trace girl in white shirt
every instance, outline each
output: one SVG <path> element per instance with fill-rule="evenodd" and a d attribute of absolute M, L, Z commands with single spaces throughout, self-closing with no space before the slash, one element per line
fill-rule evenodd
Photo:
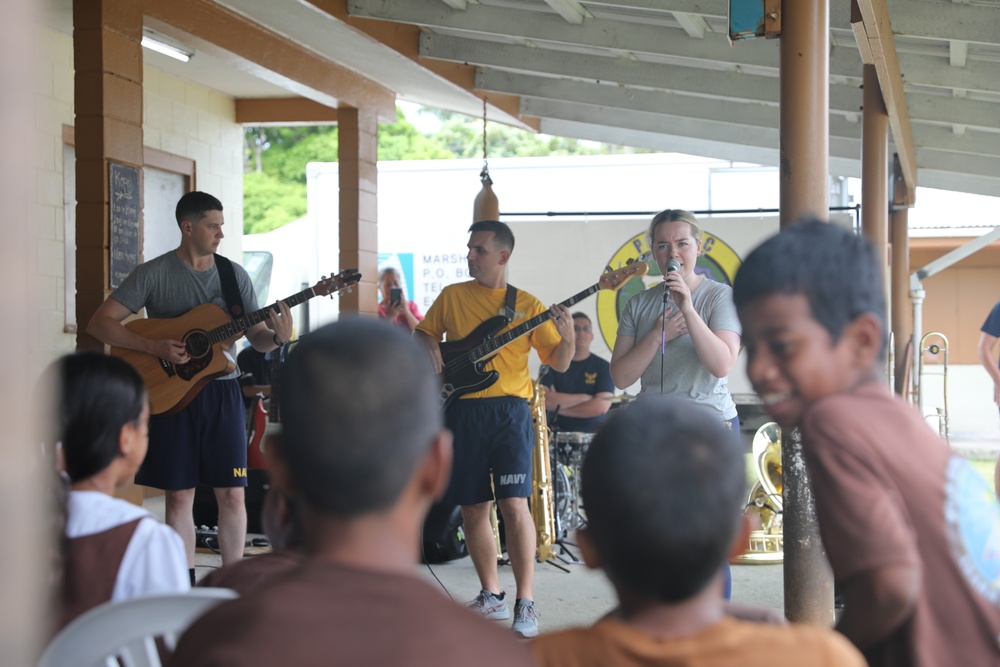
<path fill-rule="evenodd" d="M 180 535 L 142 508 L 114 497 L 115 488 L 130 481 L 147 453 L 149 409 L 147 393 L 140 375 L 125 361 L 101 354 L 85 352 L 62 357 L 50 366 L 44 379 L 52 394 L 51 423 L 55 431 L 50 437 L 62 474 L 70 483 L 67 500 L 57 629 L 89 609 L 107 601 L 116 601 L 157 593 L 185 591 L 191 587 L 184 548 Z"/>

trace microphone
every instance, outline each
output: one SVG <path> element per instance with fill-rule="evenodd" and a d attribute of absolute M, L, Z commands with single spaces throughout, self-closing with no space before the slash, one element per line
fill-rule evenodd
<path fill-rule="evenodd" d="M 665 321 L 661 319 L 661 394 L 662 392 L 662 360 L 665 353 L 665 346 L 666 342 L 665 335 Z M 676 272 L 680 270 L 680 263 L 674 258 L 670 258 L 666 264 L 665 269 L 665 273 Z M 664 282 L 663 297 L 663 308 L 665 317 L 666 306 L 668 302 L 670 291 Z"/>
<path fill-rule="evenodd" d="M 672 258 L 668 260 L 668 261 L 665 267 L 665 273 L 675 272 L 679 271 L 680 265 L 676 259 Z M 669 290 L 664 283 L 663 297 L 663 301 L 664 305 L 668 302 L 669 296 Z"/>

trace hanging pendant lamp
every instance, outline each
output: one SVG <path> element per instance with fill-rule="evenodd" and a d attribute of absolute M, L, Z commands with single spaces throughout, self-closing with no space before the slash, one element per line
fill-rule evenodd
<path fill-rule="evenodd" d="M 485 94 L 483 100 L 483 166 L 480 176 L 482 188 L 475 198 L 473 210 L 473 222 L 484 220 L 499 220 L 499 206 L 498 199 L 492 188 L 492 181 L 489 174 L 488 167 L 487 132 L 486 133 L 487 113 L 486 107 L 487 103 Z"/>

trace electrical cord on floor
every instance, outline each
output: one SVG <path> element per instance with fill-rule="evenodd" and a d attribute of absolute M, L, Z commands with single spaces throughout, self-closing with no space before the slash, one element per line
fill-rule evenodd
<path fill-rule="evenodd" d="M 450 600 L 454 602 L 454 598 L 443 583 L 436 574 L 427 559 L 424 549 L 423 528 L 421 530 L 420 542 L 421 548 L 421 558 L 432 576 Z"/>

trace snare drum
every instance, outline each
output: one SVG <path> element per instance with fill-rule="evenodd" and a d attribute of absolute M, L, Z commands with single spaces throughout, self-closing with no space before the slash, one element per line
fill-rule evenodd
<path fill-rule="evenodd" d="M 594 437 L 594 433 L 576 432 L 557 432 L 555 435 L 556 451 L 560 463 L 578 468 L 582 466 L 583 460 L 590 443 Z"/>

